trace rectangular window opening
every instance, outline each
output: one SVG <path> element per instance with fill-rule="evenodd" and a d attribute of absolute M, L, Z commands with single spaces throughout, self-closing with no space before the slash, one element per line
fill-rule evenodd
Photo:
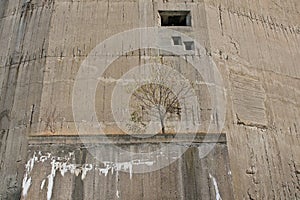
<path fill-rule="evenodd" d="M 194 50 L 194 42 L 192 41 L 187 41 L 189 42 L 184 42 L 185 48 L 185 50 Z"/>
<path fill-rule="evenodd" d="M 161 21 L 161 26 L 191 26 L 191 12 L 189 11 L 159 11 L 159 13 Z"/>
<path fill-rule="evenodd" d="M 173 36 L 172 38 L 174 46 L 175 45 L 182 45 L 182 42 L 181 37 L 177 36 Z"/>

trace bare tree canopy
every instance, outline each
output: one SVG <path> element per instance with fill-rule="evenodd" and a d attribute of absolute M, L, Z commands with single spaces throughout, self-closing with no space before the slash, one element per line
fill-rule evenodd
<path fill-rule="evenodd" d="M 132 123 L 130 129 L 137 132 L 144 132 L 147 126 L 151 128 L 151 124 L 155 123 L 160 125 L 160 131 L 162 134 L 166 133 L 166 120 L 170 121 L 175 123 L 181 120 L 182 105 L 180 103 L 183 99 L 187 97 L 190 88 L 186 84 L 180 83 L 172 73 L 167 73 L 160 71 L 160 68 L 152 67 L 151 74 L 153 80 L 148 83 L 140 84 L 136 84 L 140 86 L 132 93 L 131 102 L 131 119 Z"/>
<path fill-rule="evenodd" d="M 136 117 L 132 120 L 142 123 L 141 120 L 145 120 L 145 115 L 150 117 L 150 118 L 159 120 L 161 127 L 161 132 L 165 134 L 165 126 L 164 121 L 169 114 L 171 116 L 175 114 L 179 119 L 180 117 L 181 110 L 180 106 L 177 95 L 176 95 L 168 88 L 162 85 L 152 83 L 145 85 L 138 88 L 133 94 L 134 101 L 140 109 L 141 117 L 137 111 L 132 112 L 132 117 Z"/>

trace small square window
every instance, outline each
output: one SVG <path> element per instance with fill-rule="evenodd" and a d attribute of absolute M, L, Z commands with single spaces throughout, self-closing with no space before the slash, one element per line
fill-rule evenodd
<path fill-rule="evenodd" d="M 175 45 L 182 45 L 182 42 L 181 37 L 175 36 L 173 37 L 172 38 L 174 46 Z"/>
<path fill-rule="evenodd" d="M 159 11 L 159 13 L 161 21 L 161 26 L 191 26 L 191 16 L 190 11 Z"/>
<path fill-rule="evenodd" d="M 192 41 L 187 41 L 189 42 L 184 42 L 185 48 L 185 50 L 194 50 L 194 42 Z"/>

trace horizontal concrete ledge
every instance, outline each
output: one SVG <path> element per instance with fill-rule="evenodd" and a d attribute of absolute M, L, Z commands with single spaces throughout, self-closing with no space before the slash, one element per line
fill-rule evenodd
<path fill-rule="evenodd" d="M 66 136 L 62 135 L 58 136 L 30 136 L 28 139 L 29 145 L 46 144 L 106 144 L 131 144 L 154 143 L 189 143 L 187 144 L 196 143 L 226 143 L 226 133 L 216 134 L 209 134 L 199 133 L 197 134 L 160 134 L 152 136 L 150 135 L 100 135 L 71 136 L 66 135 Z"/>

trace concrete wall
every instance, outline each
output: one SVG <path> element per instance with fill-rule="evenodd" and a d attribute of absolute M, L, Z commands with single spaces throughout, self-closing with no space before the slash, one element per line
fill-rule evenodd
<path fill-rule="evenodd" d="M 29 144 L 28 164 L 26 168 L 25 181 L 29 183 L 23 188 L 22 199 L 144 199 L 216 199 L 220 196 L 224 199 L 233 199 L 231 180 L 231 172 L 228 163 L 228 154 L 225 135 L 220 136 L 212 136 L 208 139 L 209 143 L 204 142 L 201 135 L 196 136 L 194 144 L 185 151 L 182 148 L 184 138 L 175 139 L 174 143 L 167 143 L 174 138 L 170 135 L 140 139 L 132 137 L 116 136 L 108 137 L 107 139 L 95 136 L 89 138 L 91 142 L 83 147 L 80 138 L 72 136 L 65 137 L 34 137 L 30 139 Z M 136 156 L 126 157 L 122 154 L 122 150 L 134 152 L 147 151 L 147 155 L 142 157 Z M 202 159 L 203 150 L 213 144 L 215 149 Z M 170 164 L 165 167 L 159 167 L 163 160 L 169 160 Z M 101 157 L 95 157 L 91 149 L 100 153 Z M 184 152 L 179 159 L 173 159 L 179 152 Z M 167 148 L 164 152 L 160 151 L 161 148 Z M 120 149 L 115 149 L 116 144 Z"/>
<path fill-rule="evenodd" d="M 27 162 L 27 135 L 72 135 L 76 134 L 71 105 L 74 80 L 81 63 L 95 46 L 112 35 L 133 28 L 158 25 L 157 11 L 168 9 L 192 10 L 193 27 L 189 29 L 176 29 L 196 39 L 207 49 L 207 54 L 215 61 L 224 81 L 227 95 L 226 122 L 223 132 L 227 134 L 230 167 L 232 171 L 234 199 L 297 199 L 300 195 L 299 185 L 300 179 L 299 133 L 300 71 L 298 65 L 300 57 L 299 25 L 300 21 L 299 13 L 300 3 L 296 0 L 284 2 L 279 0 L 227 1 L 183 1 L 179 0 L 135 1 L 131 0 L 119 1 L 96 1 L 92 0 L 78 1 L 59 0 L 53 1 L 22 1 L 11 0 L 0 2 L 0 126 L 1 132 L 0 177 L 3 182 L 0 187 L 1 199 L 20 197 L 25 162 Z M 97 94 L 98 117 L 106 121 L 111 122 L 110 112 L 106 110 L 110 101 L 101 91 L 105 86 L 108 92 L 114 86 L 104 83 Z M 111 71 L 107 75 L 119 75 L 125 72 L 117 69 L 121 62 L 127 70 L 133 64 L 138 63 L 144 58 L 140 52 L 130 55 L 124 55 L 113 65 Z M 203 86 L 204 95 L 199 95 L 201 107 L 205 111 L 201 120 L 206 121 L 212 113 L 207 92 Z M 176 63 L 183 68 L 178 58 L 160 55 L 164 63 Z M 116 129 L 107 128 L 109 133 L 119 133 Z"/>
<path fill-rule="evenodd" d="M 299 1 L 284 2 L 280 1 L 267 1 L 240 1 L 208 1 L 206 7 L 212 54 L 226 80 L 230 105 L 228 111 L 226 131 L 228 138 L 230 161 L 233 174 L 234 193 L 237 199 L 299 199 L 299 193 L 299 113 L 299 58 Z"/>
<path fill-rule="evenodd" d="M 0 89 L 0 127 L 1 131 L 0 156 L 0 177 L 1 181 L 0 192 L 0 199 L 16 199 L 20 196 L 25 162 L 26 164 L 27 146 L 27 136 L 31 131 L 31 126 L 34 121 L 38 121 L 38 113 L 39 113 L 43 84 L 42 83 L 46 60 L 51 17 L 53 9 L 53 4 L 49 1 L 23 1 L 0 1 L 0 8 Z"/>

